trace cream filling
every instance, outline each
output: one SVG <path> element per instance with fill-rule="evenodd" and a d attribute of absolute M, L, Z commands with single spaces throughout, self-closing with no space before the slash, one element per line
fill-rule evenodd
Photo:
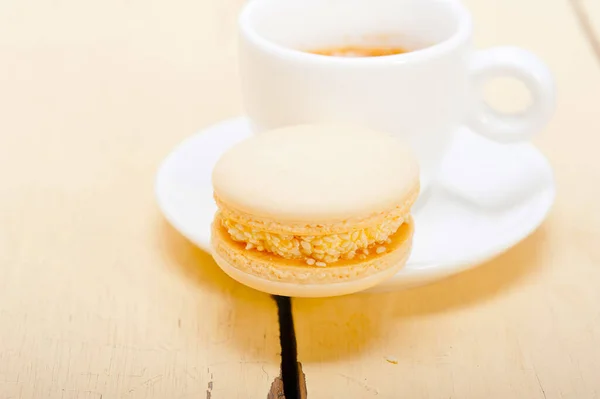
<path fill-rule="evenodd" d="M 386 245 L 391 243 L 390 236 L 394 234 L 404 222 L 404 216 L 396 216 L 385 219 L 382 223 L 375 226 L 355 230 L 347 233 L 316 236 L 305 236 L 271 233 L 257 230 L 234 221 L 230 219 L 222 218 L 222 224 L 234 241 L 246 243 L 246 250 L 253 249 L 273 253 L 287 259 L 304 259 L 307 264 L 324 267 L 329 263 L 333 263 L 341 259 L 352 259 L 356 258 L 363 259 L 372 251 L 376 253 L 382 253 L 387 250 Z"/>

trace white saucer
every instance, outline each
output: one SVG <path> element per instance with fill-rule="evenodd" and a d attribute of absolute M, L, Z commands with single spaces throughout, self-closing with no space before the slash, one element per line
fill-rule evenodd
<path fill-rule="evenodd" d="M 461 128 L 443 164 L 441 177 L 418 203 L 414 212 L 416 228 L 412 253 L 406 266 L 390 279 L 370 290 L 375 291 L 398 289 L 429 283 L 476 266 L 504 252 L 532 233 L 544 220 L 554 200 L 555 188 L 551 166 L 543 155 L 532 144 L 502 145 L 492 142 Z M 165 159 L 158 172 L 156 182 L 156 194 L 159 206 L 167 219 L 178 231 L 203 250 L 210 252 L 210 226 L 216 207 L 212 198 L 211 173 L 214 165 L 221 154 L 235 143 L 251 135 L 247 121 L 243 118 L 234 118 L 209 127 L 185 140 Z"/>

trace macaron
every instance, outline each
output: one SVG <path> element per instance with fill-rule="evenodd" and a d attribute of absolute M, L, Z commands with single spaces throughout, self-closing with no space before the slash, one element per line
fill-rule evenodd
<path fill-rule="evenodd" d="M 211 242 L 214 260 L 232 278 L 255 289 L 277 295 L 304 297 L 317 297 L 343 295 L 365 290 L 392 276 L 404 266 L 410 253 L 414 229 L 411 208 L 419 194 L 419 168 L 415 156 L 403 142 L 391 135 L 355 126 L 308 124 L 280 128 L 255 135 L 237 144 L 224 153 L 215 166 L 212 177 L 214 196 L 218 208 L 213 221 Z"/>

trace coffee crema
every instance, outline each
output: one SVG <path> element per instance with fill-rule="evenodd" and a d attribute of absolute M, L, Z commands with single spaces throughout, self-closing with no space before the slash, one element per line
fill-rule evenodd
<path fill-rule="evenodd" d="M 410 51 L 400 47 L 382 47 L 360 46 L 340 46 L 338 47 L 333 47 L 307 51 L 308 53 L 327 56 L 342 57 L 376 57 L 394 55 L 405 53 Z"/>

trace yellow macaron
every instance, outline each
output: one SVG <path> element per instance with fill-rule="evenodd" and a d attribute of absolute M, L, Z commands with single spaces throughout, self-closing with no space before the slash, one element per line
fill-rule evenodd
<path fill-rule="evenodd" d="M 220 267 L 233 278 L 256 289 L 278 295 L 311 297 L 341 295 L 367 289 L 392 276 L 404 265 L 409 255 L 414 227 L 410 210 L 419 193 L 419 168 L 414 155 L 402 142 L 390 135 L 358 127 L 333 125 L 297 125 L 274 130 L 256 135 L 234 146 L 221 157 L 213 171 L 214 197 L 219 209 L 212 225 L 212 240 L 213 256 Z"/>

